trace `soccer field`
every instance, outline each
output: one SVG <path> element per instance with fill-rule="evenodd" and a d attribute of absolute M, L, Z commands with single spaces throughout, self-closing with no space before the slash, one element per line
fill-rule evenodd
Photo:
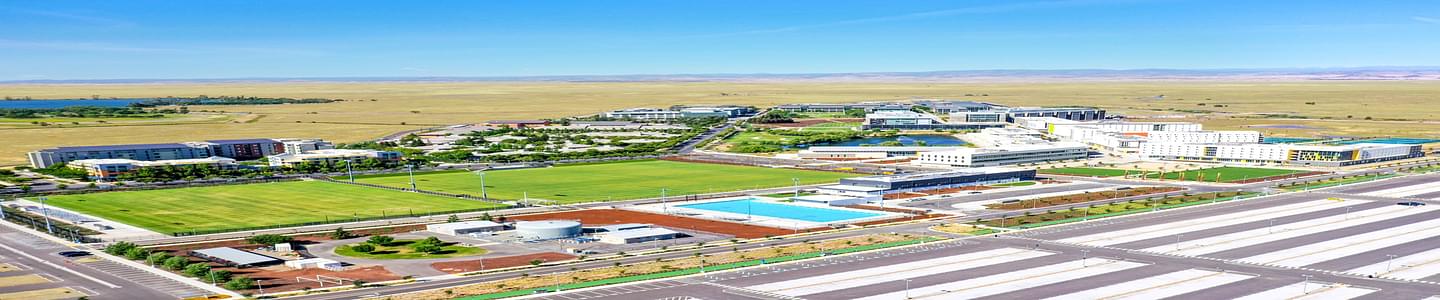
<path fill-rule="evenodd" d="M 401 215 L 493 208 L 503 206 L 498 204 L 326 182 L 304 181 L 170 189 L 50 196 L 47 204 L 167 234 L 179 232 L 224 230 L 349 219 Z"/>
<path fill-rule="evenodd" d="M 1168 172 L 1164 173 L 1164 179 L 1171 180 L 1184 180 L 1193 181 L 1216 182 L 1218 177 L 1219 182 L 1234 182 L 1252 179 L 1301 173 L 1306 171 L 1282 169 L 1257 168 L 1239 167 L 1218 167 L 1198 170 L 1194 170 L 1181 172 Z M 1157 171 L 1151 171 L 1145 178 L 1158 178 L 1162 175 Z"/>
<path fill-rule="evenodd" d="M 486 192 L 491 199 L 519 200 L 527 193 L 531 199 L 553 200 L 562 203 L 572 203 L 590 201 L 621 200 L 659 197 L 662 188 L 668 189 L 669 196 L 754 189 L 759 188 L 791 186 L 793 178 L 798 178 L 801 184 L 836 183 L 840 178 L 853 177 L 857 175 L 844 173 L 667 161 L 642 161 L 562 166 L 546 168 L 490 171 L 485 173 Z M 436 172 L 415 175 L 418 189 L 480 196 L 481 192 L 479 175 L 468 172 Z M 408 188 L 409 178 L 402 174 L 368 177 L 357 177 L 357 182 Z"/>
<path fill-rule="evenodd" d="M 1076 167 L 1064 168 L 1044 169 L 1038 170 L 1039 173 L 1046 174 L 1066 175 L 1077 176 L 1108 177 L 1121 176 L 1127 175 L 1126 170 L 1116 169 L 1093 168 Z"/>

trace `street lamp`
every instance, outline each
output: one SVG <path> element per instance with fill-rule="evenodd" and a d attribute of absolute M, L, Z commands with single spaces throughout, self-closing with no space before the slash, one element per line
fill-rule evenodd
<path fill-rule="evenodd" d="M 904 280 L 905 284 L 905 299 L 911 299 L 910 290 L 910 285 L 911 279 L 906 279 Z"/>
<path fill-rule="evenodd" d="M 1088 252 L 1091 251 L 1087 249 L 1083 249 L 1079 251 L 1083 252 L 1082 253 L 1082 268 L 1085 267 L 1087 267 L 1086 260 L 1088 257 Z"/>
<path fill-rule="evenodd" d="M 1391 272 L 1391 267 L 1393 263 L 1393 262 L 1397 257 L 1397 255 L 1389 254 L 1385 255 L 1390 259 L 1388 261 L 1387 259 L 1386 272 L 1387 274 Z"/>
<path fill-rule="evenodd" d="M 407 171 L 409 175 L 409 180 L 410 186 L 412 191 L 418 191 L 414 177 L 413 169 L 414 165 L 407 165 Z"/>
<path fill-rule="evenodd" d="M 42 212 L 43 212 L 47 229 L 47 232 L 53 235 L 54 233 L 53 226 L 52 228 L 48 207 L 46 204 L 48 197 L 42 197 L 44 196 L 38 198 L 42 206 Z"/>
<path fill-rule="evenodd" d="M 1311 275 L 1305 274 L 1300 275 L 1305 279 L 1303 283 L 1302 284 L 1302 294 L 1308 294 L 1308 284 L 1310 280 L 1313 276 Z"/>
<path fill-rule="evenodd" d="M 482 171 L 477 171 L 476 173 L 480 178 L 481 185 L 482 199 L 487 200 L 488 200 L 488 194 L 486 189 L 485 178 L 485 173 Z"/>
<path fill-rule="evenodd" d="M 666 202 L 666 198 L 667 188 L 661 188 L 661 193 L 660 200 L 662 204 L 662 213 L 667 214 L 668 214 L 668 205 Z"/>
<path fill-rule="evenodd" d="M 794 196 L 796 197 L 800 197 L 800 193 L 799 180 L 800 179 L 792 177 L 792 181 L 794 186 Z"/>
<path fill-rule="evenodd" d="M 1180 249 L 1181 238 L 1183 237 L 1183 234 L 1177 234 L 1176 237 L 1175 247 L 1175 251 L 1179 251 Z"/>

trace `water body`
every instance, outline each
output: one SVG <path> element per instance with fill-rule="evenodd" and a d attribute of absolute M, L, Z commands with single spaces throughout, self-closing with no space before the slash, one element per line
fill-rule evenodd
<path fill-rule="evenodd" d="M 0 108 L 7 109 L 49 109 L 76 106 L 111 107 L 125 107 L 132 103 L 144 101 L 149 99 L 103 99 L 99 100 L 79 99 L 60 99 L 56 100 L 0 100 Z"/>
<path fill-rule="evenodd" d="M 963 146 L 968 144 L 964 141 L 951 135 L 899 135 L 891 137 L 875 137 L 865 138 L 833 143 L 817 144 L 812 146 L 851 146 L 874 145 L 890 141 L 896 141 L 906 146 L 917 146 L 919 141 L 925 142 L 926 146 Z"/>

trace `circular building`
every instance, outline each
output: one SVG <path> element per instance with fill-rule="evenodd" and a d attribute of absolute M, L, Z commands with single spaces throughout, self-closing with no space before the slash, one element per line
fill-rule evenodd
<path fill-rule="evenodd" d="M 517 237 L 523 240 L 543 240 L 569 238 L 581 235 L 582 226 L 580 222 L 565 220 L 544 220 L 542 221 L 521 221 L 516 223 L 515 226 Z"/>

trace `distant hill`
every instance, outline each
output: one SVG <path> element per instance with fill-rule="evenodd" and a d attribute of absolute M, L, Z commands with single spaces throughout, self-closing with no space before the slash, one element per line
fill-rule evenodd
<path fill-rule="evenodd" d="M 1339 80 L 1440 80 L 1440 67 L 1357 67 L 1351 68 L 1242 69 L 1133 69 L 1123 70 L 1101 69 L 1037 70 L 984 70 L 905 72 L 807 73 L 779 74 L 652 74 L 617 75 L 520 76 L 434 77 L 321 77 L 299 78 L 234 78 L 212 79 L 122 79 L 32 80 L 0 81 L 0 83 L 144 83 L 269 82 L 465 82 L 488 81 L 567 82 L 649 82 L 658 81 L 681 82 L 993 82 L 1016 81 L 1162 81 L 1185 80 L 1252 81 Z"/>

